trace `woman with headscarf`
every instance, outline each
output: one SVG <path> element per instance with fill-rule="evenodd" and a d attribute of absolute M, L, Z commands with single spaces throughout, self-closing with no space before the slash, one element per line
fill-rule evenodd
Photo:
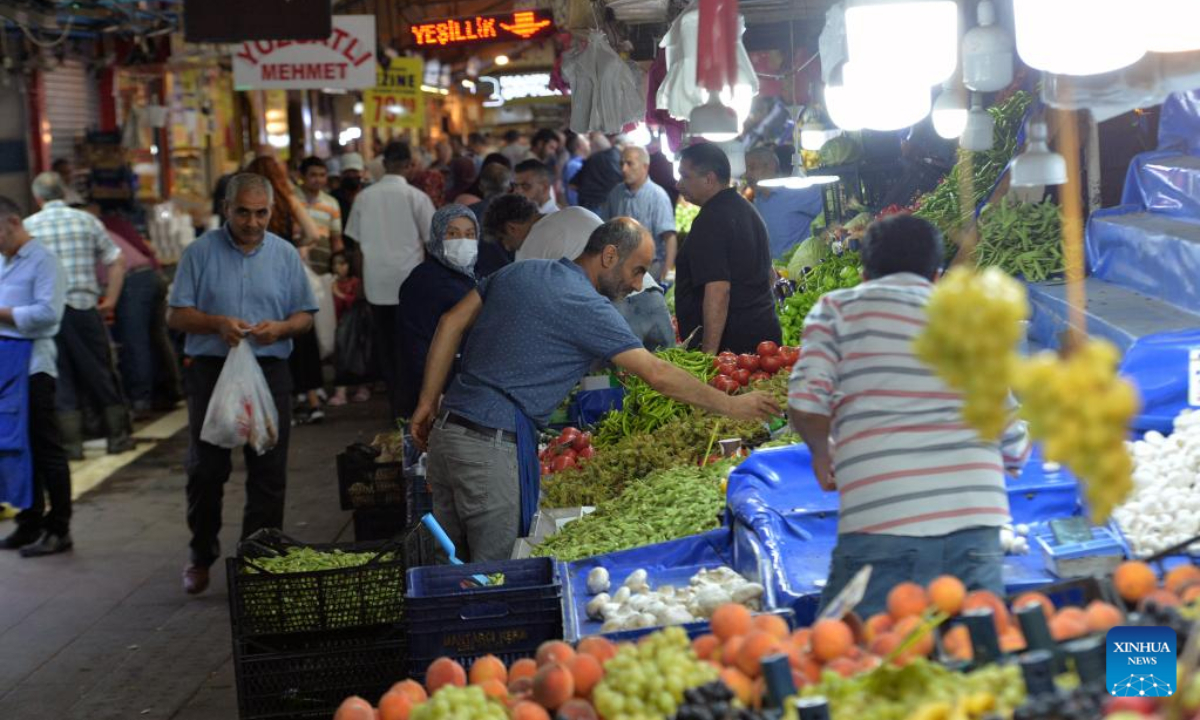
<path fill-rule="evenodd" d="M 268 230 L 296 246 L 307 265 L 308 248 L 318 240 L 319 230 L 298 198 L 283 166 L 271 156 L 259 156 L 247 166 L 246 171 L 265 177 L 271 184 L 273 191 L 273 202 Z M 320 422 L 325 418 L 319 393 L 324 384 L 319 347 L 315 329 L 293 338 L 293 352 L 288 358 L 294 393 L 306 396 L 308 406 L 293 414 L 293 423 Z"/>
<path fill-rule="evenodd" d="M 478 252 L 479 226 L 474 214 L 469 208 L 459 204 L 447 204 L 434 214 L 429 238 L 425 244 L 427 259 L 413 270 L 400 289 L 397 318 L 398 348 L 400 358 L 403 414 L 408 415 L 413 411 L 422 386 L 427 355 L 441 317 L 475 288 L 477 283 L 474 268 Z M 452 381 L 458 367 L 458 361 L 446 382 Z"/>

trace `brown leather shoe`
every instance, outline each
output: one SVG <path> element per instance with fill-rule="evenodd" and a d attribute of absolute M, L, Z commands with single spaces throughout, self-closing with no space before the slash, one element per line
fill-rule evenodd
<path fill-rule="evenodd" d="M 183 586 L 186 593 L 191 595 L 195 595 L 203 592 L 208 588 L 210 580 L 209 568 L 199 566 L 192 564 L 188 564 L 185 568 L 183 575 Z"/>

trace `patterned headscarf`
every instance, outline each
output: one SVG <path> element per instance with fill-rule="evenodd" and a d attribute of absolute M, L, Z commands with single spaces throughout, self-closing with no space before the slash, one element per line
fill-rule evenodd
<path fill-rule="evenodd" d="M 479 235 L 479 225 L 474 213 L 464 205 L 451 203 L 437 210 L 433 216 L 429 238 L 425 245 L 428 255 L 447 267 L 470 277 L 474 277 L 473 269 L 469 269 L 458 266 L 449 261 L 445 254 L 445 240 L 449 225 L 456 218 L 465 217 L 469 219 L 475 227 L 477 239 Z"/>

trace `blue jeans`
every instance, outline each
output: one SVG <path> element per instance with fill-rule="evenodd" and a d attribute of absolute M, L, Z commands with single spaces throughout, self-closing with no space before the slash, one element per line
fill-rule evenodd
<path fill-rule="evenodd" d="M 872 572 L 866 594 L 854 611 L 863 619 L 886 610 L 888 593 L 896 585 L 907 580 L 925 586 L 943 573 L 956 576 L 971 590 L 988 590 L 1003 598 L 1004 586 L 1002 574 L 1004 553 L 1000 544 L 999 529 L 992 526 L 968 529 L 942 536 L 930 537 L 914 537 L 879 534 L 842 534 L 834 550 L 829 577 L 821 598 L 822 610 L 848 584 L 864 565 L 872 565 Z"/>
<path fill-rule="evenodd" d="M 118 365 L 127 396 L 136 409 L 149 409 L 153 395 L 156 362 L 152 331 L 159 282 L 156 272 L 148 269 L 130 274 L 125 279 L 116 309 L 113 333 L 119 346 Z"/>

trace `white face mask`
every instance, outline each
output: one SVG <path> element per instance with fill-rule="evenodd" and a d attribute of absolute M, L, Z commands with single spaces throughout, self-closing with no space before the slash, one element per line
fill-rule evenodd
<path fill-rule="evenodd" d="M 449 239 L 444 242 L 444 254 L 449 261 L 456 266 L 469 269 L 474 267 L 478 253 L 478 241 L 473 239 Z"/>

